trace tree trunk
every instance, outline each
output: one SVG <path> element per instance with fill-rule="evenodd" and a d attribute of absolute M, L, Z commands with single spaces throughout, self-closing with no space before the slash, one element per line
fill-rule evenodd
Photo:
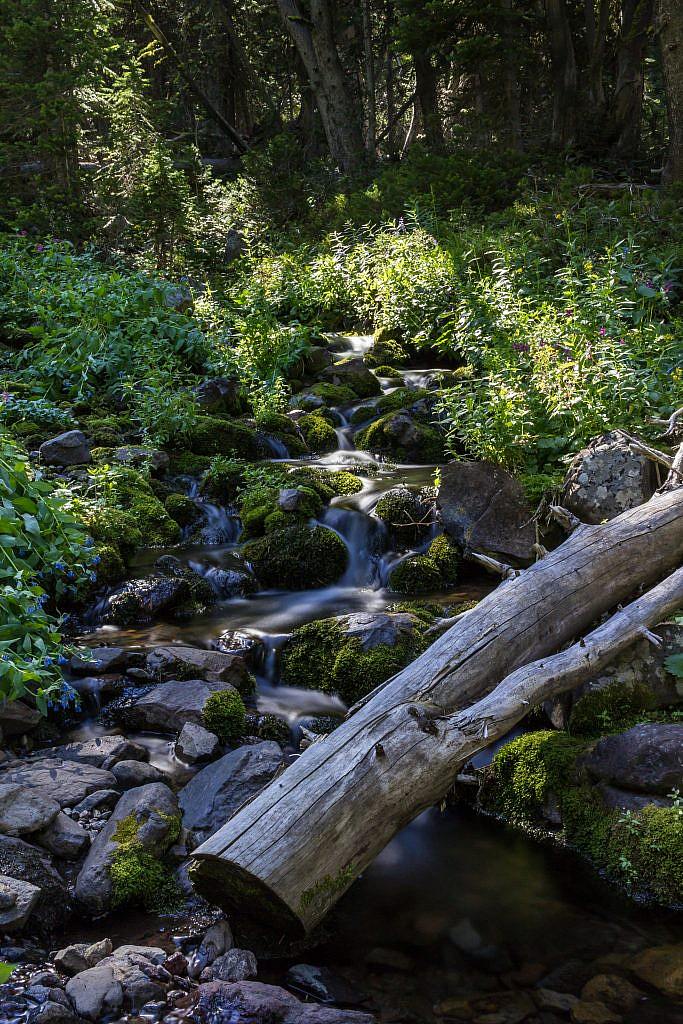
<path fill-rule="evenodd" d="M 617 74 L 614 101 L 614 116 L 616 137 L 615 150 L 620 156 L 635 157 L 639 141 L 644 88 L 644 59 L 649 30 L 652 23 L 654 0 L 623 0 L 621 11 L 621 26 L 617 55 Z"/>
<path fill-rule="evenodd" d="M 669 125 L 669 148 L 662 176 L 663 183 L 670 183 L 683 180 L 683 0 L 657 0 L 657 24 L 660 46 Z"/>
<path fill-rule="evenodd" d="M 366 148 L 371 161 L 376 158 L 376 103 L 372 27 L 369 0 L 362 0 L 363 45 L 364 51 L 364 74 L 366 117 Z"/>
<path fill-rule="evenodd" d="M 268 923 L 271 928 L 300 934 L 314 927 L 392 837 L 422 811 L 442 798 L 451 786 L 459 765 L 473 752 L 458 736 L 477 700 L 489 709 L 482 718 L 481 706 L 468 726 L 468 736 L 479 733 L 482 746 L 488 744 L 487 717 L 496 714 L 496 700 L 485 698 L 512 673 L 562 648 L 604 613 L 629 597 L 638 587 L 651 585 L 680 564 L 683 553 L 683 488 L 679 486 L 601 526 L 580 526 L 561 546 L 515 578 L 503 583 L 434 643 L 418 659 L 368 697 L 338 729 L 306 750 L 302 756 L 195 852 L 194 880 L 200 892 L 213 902 Z M 534 690 L 534 702 L 545 700 L 545 688 Z M 522 704 L 513 713 L 521 718 L 529 706 Z"/>
<path fill-rule="evenodd" d="M 416 51 L 412 54 L 416 80 L 416 94 L 419 105 L 425 141 L 430 150 L 438 151 L 444 148 L 444 137 L 438 103 L 437 76 L 429 53 L 423 50 Z"/>
<path fill-rule="evenodd" d="M 363 160 L 364 150 L 358 110 L 339 56 L 336 44 L 330 0 L 310 0 L 310 20 L 305 18 L 296 0 L 277 0 L 281 15 L 298 51 L 306 70 L 321 118 L 331 156 L 343 172 L 352 173 Z"/>
<path fill-rule="evenodd" d="M 565 0 L 546 0 L 547 21 L 550 40 L 553 88 L 552 144 L 558 148 L 567 148 L 573 145 L 576 138 L 578 78 L 574 46 Z"/>
<path fill-rule="evenodd" d="M 586 43 L 588 54 L 588 77 L 589 99 L 592 110 L 597 112 L 599 119 L 603 115 L 606 103 L 603 77 L 604 65 L 604 58 L 609 12 L 609 0 L 599 0 L 598 14 L 597 21 L 595 14 L 595 0 L 585 0 L 584 8 L 586 33 Z"/>
<path fill-rule="evenodd" d="M 504 86 L 506 106 L 507 134 L 511 148 L 522 150 L 521 111 L 520 99 L 521 95 L 519 76 L 519 23 L 513 8 L 513 0 L 502 0 L 502 8 L 504 12 L 501 29 L 501 37 L 503 42 L 504 62 Z"/>

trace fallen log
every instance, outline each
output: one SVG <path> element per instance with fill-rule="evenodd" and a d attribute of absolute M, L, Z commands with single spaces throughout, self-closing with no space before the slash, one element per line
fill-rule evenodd
<path fill-rule="evenodd" d="M 683 487 L 656 495 L 647 503 L 599 526 L 578 526 L 561 546 L 516 577 L 503 583 L 438 639 L 419 658 L 374 693 L 346 722 L 322 741 L 310 746 L 299 759 L 194 852 L 193 878 L 197 889 L 213 902 L 284 931 L 301 934 L 315 926 L 358 875 L 396 833 L 423 810 L 440 800 L 450 787 L 460 764 L 472 754 L 470 734 L 484 747 L 492 740 L 491 723 L 501 719 L 503 729 L 529 709 L 520 696 L 520 677 L 504 680 L 519 669 L 523 686 L 538 703 L 552 693 L 554 664 L 547 679 L 538 663 L 549 656 L 574 658 L 581 652 L 554 654 L 602 616 L 643 586 L 653 585 L 683 561 Z M 647 626 L 646 610 L 662 597 L 654 590 L 636 612 Z M 495 708 L 504 696 L 514 703 L 498 713 Z M 680 585 L 680 576 L 675 576 L 664 596 Z M 590 671 L 600 666 L 596 653 Z"/>

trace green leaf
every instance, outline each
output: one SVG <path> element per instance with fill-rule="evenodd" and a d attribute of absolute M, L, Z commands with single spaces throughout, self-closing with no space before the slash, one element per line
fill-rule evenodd
<path fill-rule="evenodd" d="M 664 666 L 671 674 L 679 678 L 683 678 L 683 652 L 681 653 L 674 654 L 665 659 Z"/>
<path fill-rule="evenodd" d="M 5 984 L 16 969 L 18 965 L 0 961 L 0 984 Z"/>

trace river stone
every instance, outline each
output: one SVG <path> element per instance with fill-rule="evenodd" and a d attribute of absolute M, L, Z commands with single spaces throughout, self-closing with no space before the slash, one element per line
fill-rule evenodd
<path fill-rule="evenodd" d="M 348 386 L 361 398 L 371 397 L 381 394 L 381 387 L 377 378 L 365 365 L 362 359 L 357 358 L 342 360 L 324 368 L 320 375 L 321 381 L 338 386 Z"/>
<path fill-rule="evenodd" d="M 287 984 L 291 987 L 311 995 L 316 999 L 324 1003 L 341 1003 L 349 1005 L 357 1004 L 363 1001 L 362 996 L 343 978 L 328 968 L 307 964 L 297 964 L 289 968 L 287 975 Z"/>
<path fill-rule="evenodd" d="M 498 466 L 487 462 L 458 461 L 450 463 L 442 468 L 442 476 L 437 498 L 437 505 L 446 533 L 460 546 L 524 564 L 530 563 L 534 557 L 533 545 L 536 541 L 536 530 L 531 520 L 532 512 L 528 506 L 521 486 L 517 480 Z"/>
<path fill-rule="evenodd" d="M 643 993 L 625 978 L 615 974 L 599 974 L 586 983 L 581 993 L 581 999 L 585 1001 L 601 1002 L 618 1011 L 628 1012 L 640 1001 L 644 998 Z"/>
<path fill-rule="evenodd" d="M 2 900 L 0 907 L 0 931 L 9 933 L 20 930 L 25 926 L 36 907 L 41 895 L 41 888 L 22 879 L 13 878 L 3 874 L 0 878 L 0 893 Z"/>
<path fill-rule="evenodd" d="M 254 592 L 258 587 L 255 578 L 246 568 L 242 570 L 234 569 L 225 569 L 217 567 L 211 567 L 206 571 L 205 579 L 219 597 L 224 598 L 239 596 L 246 596 Z"/>
<path fill-rule="evenodd" d="M 250 686 L 250 678 L 244 664 L 244 660 L 237 655 L 218 650 L 206 650 L 183 646 L 168 646 L 156 648 L 148 654 L 146 662 L 147 671 L 161 681 L 189 679 L 203 679 L 213 682 L 229 683 L 242 692 Z"/>
<path fill-rule="evenodd" d="M 35 708 L 30 707 L 20 700 L 3 703 L 0 707 L 0 727 L 3 735 L 8 737 L 19 736 L 36 728 L 42 719 L 40 712 Z"/>
<path fill-rule="evenodd" d="M 110 789 L 116 786 L 116 779 L 111 772 L 86 764 L 54 758 L 41 758 L 34 761 L 21 762 L 18 766 L 12 764 L 6 768 L 0 768 L 0 784 L 11 783 L 38 790 L 43 797 L 55 801 L 62 807 L 72 807 L 91 793 L 103 789 Z"/>
<path fill-rule="evenodd" d="M 683 999 L 683 943 L 648 948 L 644 950 L 627 963 L 630 971 L 639 979 L 671 998 L 676 999 Z"/>
<path fill-rule="evenodd" d="M 583 522 L 594 524 L 613 519 L 623 511 L 643 504 L 653 495 L 657 485 L 656 469 L 652 461 L 630 450 L 628 440 L 624 434 L 617 430 L 602 435 L 592 440 L 587 447 L 576 455 L 569 468 L 564 483 L 563 504 Z"/>
<path fill-rule="evenodd" d="M 90 649 L 89 653 L 75 654 L 71 658 L 69 666 L 71 672 L 78 675 L 90 675 L 98 673 L 124 672 L 131 667 L 141 667 L 145 662 L 145 652 L 116 647 L 100 647 Z"/>
<path fill-rule="evenodd" d="M 252 798 L 271 781 L 283 761 L 282 750 L 276 742 L 265 741 L 249 746 L 244 746 L 230 752 L 197 773 L 181 790 L 178 796 L 184 827 L 192 831 L 198 842 L 202 842 L 220 828 L 237 810 L 241 805 Z"/>
<path fill-rule="evenodd" d="M 123 795 L 107 823 L 94 840 L 76 881 L 74 896 L 84 910 L 93 914 L 105 913 L 110 909 L 112 894 L 112 883 L 110 877 L 110 867 L 119 845 L 113 838 L 119 823 L 130 815 L 134 816 L 138 822 L 137 840 L 145 851 L 155 854 L 163 852 L 168 844 L 169 833 L 177 823 L 178 807 L 176 797 L 164 783 L 152 783 L 129 791 Z"/>
<path fill-rule="evenodd" d="M 194 390 L 196 404 L 205 412 L 212 413 L 221 411 L 233 415 L 239 415 L 242 410 L 242 405 L 240 397 L 240 384 L 237 378 L 212 378 L 201 382 Z"/>
<path fill-rule="evenodd" d="M 90 446 L 84 433 L 79 430 L 70 430 L 44 442 L 39 448 L 40 457 L 45 464 L 63 466 L 89 463 L 91 459 Z"/>
<path fill-rule="evenodd" d="M 217 958 L 207 970 L 211 971 L 212 976 L 211 980 L 227 982 L 240 982 L 257 976 L 257 961 L 254 953 L 248 950 L 233 948 Z"/>
<path fill-rule="evenodd" d="M 96 791 L 85 798 L 73 807 L 74 815 L 80 815 L 97 810 L 113 810 L 122 795 L 117 790 L 109 789 L 105 789 Z"/>
<path fill-rule="evenodd" d="M 151 449 L 140 446 L 128 445 L 115 450 L 113 456 L 115 461 L 124 465 L 137 466 L 148 464 L 153 473 L 162 473 L 170 466 L 170 456 L 164 451 Z"/>
<path fill-rule="evenodd" d="M 170 733 L 179 732 L 187 721 L 201 726 L 203 719 L 203 709 L 208 698 L 215 692 L 235 689 L 228 684 L 197 679 L 175 680 L 153 686 L 151 690 L 121 712 L 128 727 Z"/>
<path fill-rule="evenodd" d="M 177 757 L 189 764 L 210 760 L 216 755 L 220 748 L 220 742 L 217 736 L 199 725 L 186 721 L 175 744 L 175 753 Z"/>
<path fill-rule="evenodd" d="M 602 738 L 586 756 L 583 762 L 589 773 L 595 778 L 622 789 L 668 796 L 674 789 L 683 790 L 683 724 L 665 723 L 642 723 L 625 732 Z"/>
<path fill-rule="evenodd" d="M 29 883 L 40 890 L 39 898 L 32 912 L 31 923 L 36 925 L 41 932 L 49 933 L 64 925 L 68 919 L 70 909 L 65 882 L 55 868 L 51 858 L 46 852 L 17 838 L 0 835 L 0 874 L 17 880 Z M 2 926 L 0 918 L 0 931 Z"/>
<path fill-rule="evenodd" d="M 105 605 L 101 614 L 102 621 L 114 623 L 121 626 L 135 625 L 152 619 L 163 612 L 172 610 L 192 599 L 191 585 L 184 577 L 166 577 L 150 576 L 143 578 L 129 581 L 106 598 Z"/>
<path fill-rule="evenodd" d="M 62 973 L 73 976 L 95 965 L 87 961 L 86 952 L 88 948 L 88 943 L 73 943 L 59 950 L 51 957 L 55 965 Z"/>
<path fill-rule="evenodd" d="M 293 995 L 281 987 L 257 982 L 242 981 L 233 984 L 217 981 L 199 985 L 199 996 L 196 1007 L 200 1019 L 217 1020 L 252 1021 L 256 1024 L 376 1024 L 376 1020 L 372 1015 L 362 1012 L 302 1003 Z"/>
<path fill-rule="evenodd" d="M 77 860 L 87 849 L 90 844 L 90 838 L 87 832 L 75 821 L 60 811 L 48 827 L 36 837 L 41 846 L 45 848 L 57 857 L 70 861 Z"/>
<path fill-rule="evenodd" d="M 125 760 L 149 761 L 149 750 L 141 744 L 134 742 L 121 735 L 104 735 L 80 742 L 75 742 L 52 748 L 47 753 L 51 756 L 57 757 L 67 761 L 73 761 L 98 767 L 106 767 L 109 771 L 118 762 Z"/>
<path fill-rule="evenodd" d="M 60 807 L 58 803 L 41 792 L 21 785 L 10 783 L 0 785 L 0 834 L 16 836 L 37 832 L 50 824 L 59 812 Z"/>
<path fill-rule="evenodd" d="M 240 630 L 232 630 L 228 629 L 212 642 L 212 648 L 241 658 L 247 666 L 252 667 L 258 662 L 260 656 L 265 653 L 265 645 L 262 638 Z"/>
<path fill-rule="evenodd" d="M 367 651 L 382 645 L 392 647 L 404 640 L 415 636 L 420 621 L 413 614 L 401 612 L 381 612 L 373 613 L 359 612 L 337 617 L 336 622 L 346 639 L 358 639 L 363 650 Z"/>

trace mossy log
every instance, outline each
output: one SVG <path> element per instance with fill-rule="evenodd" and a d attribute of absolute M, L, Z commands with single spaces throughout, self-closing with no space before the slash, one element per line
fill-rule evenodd
<path fill-rule="evenodd" d="M 427 651 L 358 706 L 353 715 L 329 736 L 308 748 L 299 759 L 195 851 L 194 882 L 207 899 L 276 928 L 300 934 L 314 928 L 353 881 L 402 827 L 445 795 L 463 761 L 498 735 L 512 724 L 559 686 L 556 664 L 548 672 L 538 665 L 643 586 L 652 586 L 681 564 L 683 557 L 683 487 L 656 495 L 650 502 L 599 526 L 579 526 L 562 545 L 517 577 L 505 581 L 430 646 Z M 669 585 L 663 605 L 655 589 L 650 605 L 635 608 L 644 626 L 669 603 L 672 587 L 681 589 L 680 571 Z M 567 675 L 569 688 L 581 681 L 574 670 Z M 574 656 L 587 650 L 579 644 Z M 589 671 L 600 666 L 594 658 Z"/>

